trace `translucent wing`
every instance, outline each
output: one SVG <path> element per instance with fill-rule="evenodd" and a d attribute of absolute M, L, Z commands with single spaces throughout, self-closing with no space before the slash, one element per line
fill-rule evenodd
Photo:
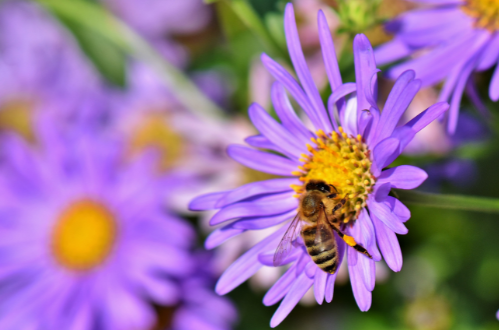
<path fill-rule="evenodd" d="M 298 214 L 297 214 L 289 226 L 279 244 L 274 255 L 273 262 L 273 266 L 280 266 L 285 257 L 288 255 L 292 248 L 292 242 L 295 240 L 299 233 L 298 227 L 301 221 Z"/>
<path fill-rule="evenodd" d="M 320 245 L 332 239 L 334 240 L 334 236 L 333 229 L 330 223 L 324 208 L 322 208 L 322 210 L 319 215 L 317 222 L 317 226 L 315 240 L 315 245 Z"/>

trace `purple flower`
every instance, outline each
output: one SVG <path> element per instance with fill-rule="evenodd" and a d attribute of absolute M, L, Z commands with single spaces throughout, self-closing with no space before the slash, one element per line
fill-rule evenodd
<path fill-rule="evenodd" d="M 264 64 L 277 81 L 272 87 L 272 99 L 279 123 L 257 104 L 250 105 L 249 116 L 260 134 L 249 138 L 245 141 L 254 148 L 239 145 L 231 145 L 227 151 L 233 159 L 250 168 L 282 177 L 248 184 L 233 190 L 207 194 L 194 199 L 189 206 L 193 210 L 219 210 L 211 219 L 211 225 L 226 224 L 208 237 L 205 246 L 210 249 L 246 231 L 277 227 L 275 231 L 244 254 L 227 269 L 217 283 L 216 293 L 226 294 L 245 281 L 263 266 L 273 266 L 273 255 L 291 219 L 296 215 L 300 197 L 304 192 L 305 185 L 311 180 L 322 180 L 336 187 L 340 196 L 346 198 L 346 203 L 337 213 L 342 224 L 340 229 L 365 248 L 372 255 L 371 259 L 353 249 L 337 236 L 339 264 L 346 254 L 353 292 L 360 309 L 366 312 L 371 306 L 371 296 L 375 283 L 375 262 L 383 257 L 391 270 L 398 271 L 402 268 L 402 256 L 396 235 L 408 233 L 404 224 L 410 217 L 410 212 L 400 201 L 389 195 L 391 188 L 412 189 L 420 185 L 427 177 L 425 172 L 413 166 L 402 166 L 386 169 L 418 132 L 448 109 L 448 104 L 442 102 L 432 106 L 402 126 L 397 125 L 402 115 L 421 85 L 412 70 L 404 72 L 394 86 L 381 113 L 376 102 L 376 66 L 371 45 L 364 35 L 355 36 L 354 45 L 356 83 L 342 83 L 331 35 L 324 14 L 320 11 L 318 17 L 319 33 L 325 65 L 333 93 L 329 98 L 327 108 L 323 103 L 306 65 L 297 32 L 292 4 L 288 4 L 285 13 L 285 29 L 288 48 L 299 82 L 293 76 L 265 54 L 261 57 Z M 290 266 L 283 276 L 273 285 L 264 298 L 264 305 L 272 305 L 283 300 L 270 322 L 274 328 L 287 316 L 302 297 L 313 286 L 317 303 L 332 300 L 336 274 L 329 274 L 321 270 L 311 259 L 299 234 L 291 250 L 282 263 Z M 304 112 L 314 130 L 310 130 L 293 109 L 285 90 L 290 93 Z"/>
<path fill-rule="evenodd" d="M 35 122 L 39 148 L 34 149 L 15 135 L 3 137 L 2 144 L 0 222 L 1 241 L 0 246 L 0 284 L 2 295 L 0 306 L 0 328 L 9 330 L 31 328 L 80 330 L 89 329 L 147 329 L 154 324 L 156 316 L 150 302 L 175 308 L 171 325 L 173 329 L 190 329 L 183 318 L 194 313 L 201 325 L 197 329 L 228 329 L 235 318 L 235 312 L 226 300 L 210 296 L 207 292 L 210 287 L 206 280 L 210 275 L 204 270 L 209 265 L 201 265 L 191 250 L 196 235 L 190 224 L 167 211 L 164 206 L 164 194 L 172 187 L 165 183 L 165 177 L 156 173 L 157 158 L 151 153 L 135 157 L 133 161 L 124 162 L 124 145 L 121 141 L 105 137 L 94 129 L 81 126 L 63 130 L 52 121 L 39 121 Z M 214 304 L 208 307 L 198 300 L 203 297 Z"/>
<path fill-rule="evenodd" d="M 473 0 L 414 0 L 430 6 L 404 13 L 386 25 L 387 31 L 395 35 L 394 39 L 376 49 L 375 55 L 378 65 L 393 62 L 418 52 L 415 57 L 392 67 L 387 74 L 394 79 L 407 69 L 414 69 L 423 86 L 434 85 L 444 80 L 444 85 L 439 97 L 440 102 L 450 100 L 450 109 L 447 120 L 447 129 L 449 133 L 455 133 L 460 103 L 464 89 L 479 108 L 484 108 L 477 96 L 476 87 L 470 75 L 474 72 L 479 72 L 492 68 L 499 60 L 499 5 L 498 1 Z M 499 66 L 496 66 L 489 88 L 489 96 L 494 101 L 499 100 Z"/>

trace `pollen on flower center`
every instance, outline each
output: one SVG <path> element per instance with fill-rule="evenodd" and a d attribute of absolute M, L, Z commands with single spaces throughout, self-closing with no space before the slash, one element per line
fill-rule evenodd
<path fill-rule="evenodd" d="M 369 157 L 370 151 L 360 135 L 356 137 L 347 135 L 340 126 L 340 133 L 334 132 L 328 136 L 320 129 L 317 133 L 318 139 L 312 139 L 316 146 L 306 145 L 312 155 L 302 154 L 301 160 L 304 164 L 299 167 L 300 171 L 292 172 L 303 182 L 302 186 L 294 185 L 291 187 L 298 193 L 297 197 L 304 193 L 306 184 L 311 180 L 323 180 L 328 184 L 332 184 L 337 189 L 339 198 L 345 198 L 346 202 L 344 206 L 334 214 L 346 223 L 356 220 L 361 209 L 366 206 L 367 197 L 375 183 L 375 179 L 370 170 L 372 162 Z"/>
<path fill-rule="evenodd" d="M 117 228 L 115 219 L 113 215 L 104 205 L 89 199 L 83 199 L 78 201 L 74 202 L 61 213 L 54 228 L 52 235 L 52 252 L 57 262 L 66 268 L 77 271 L 84 271 L 89 270 L 101 264 L 110 253 L 115 241 Z"/>
<path fill-rule="evenodd" d="M 487 29 L 492 32 L 499 30 L 499 0 L 466 0 L 462 6 L 462 10 L 468 15 L 476 19 L 476 27 L 483 28 Z"/>

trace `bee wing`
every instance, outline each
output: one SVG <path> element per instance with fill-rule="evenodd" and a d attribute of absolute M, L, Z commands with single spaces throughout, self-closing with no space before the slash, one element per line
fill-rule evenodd
<path fill-rule="evenodd" d="M 275 252 L 273 260 L 273 266 L 280 266 L 281 263 L 291 250 L 293 246 L 292 247 L 292 243 L 296 238 L 301 231 L 297 230 L 299 224 L 301 220 L 298 214 L 297 214 L 292 221 L 289 226 L 279 244 Z"/>
<path fill-rule="evenodd" d="M 324 208 L 322 208 L 322 210 L 319 215 L 317 222 L 317 226 L 315 239 L 314 243 L 317 245 L 323 243 L 323 240 L 329 240 L 331 236 L 332 237 L 334 238 L 333 228 L 332 227 L 327 216 L 326 212 Z"/>

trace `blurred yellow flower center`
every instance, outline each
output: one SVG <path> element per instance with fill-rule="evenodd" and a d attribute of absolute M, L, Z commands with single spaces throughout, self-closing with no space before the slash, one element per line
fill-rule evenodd
<path fill-rule="evenodd" d="M 34 105 L 32 101 L 19 99 L 13 99 L 5 102 L 0 105 L 0 130 L 8 130 L 16 132 L 30 142 L 34 142 L 35 140 L 32 124 L 33 109 Z"/>
<path fill-rule="evenodd" d="M 476 27 L 481 28 L 487 29 L 492 32 L 499 30 L 499 0 L 466 0 L 464 5 L 462 6 L 462 10 L 468 15 L 476 19 Z"/>
<path fill-rule="evenodd" d="M 161 154 L 160 165 L 159 163 L 160 170 L 165 171 L 172 167 L 177 160 L 181 157 L 183 152 L 185 143 L 181 135 L 167 125 L 167 119 L 163 114 L 157 113 L 152 113 L 145 116 L 141 122 L 136 127 L 132 133 L 130 144 L 130 149 L 132 156 L 142 151 L 147 148 L 156 148 Z"/>
<path fill-rule="evenodd" d="M 372 162 L 369 157 L 370 151 L 360 135 L 356 137 L 347 135 L 340 126 L 340 133 L 334 132 L 327 136 L 321 129 L 317 133 L 317 139 L 313 138 L 312 140 L 316 146 L 315 148 L 308 144 L 307 147 L 311 155 L 302 154 L 301 160 L 304 164 L 299 167 L 300 171 L 292 172 L 304 183 L 301 185 L 293 185 L 292 188 L 298 193 L 294 197 L 299 197 L 304 193 L 306 184 L 312 180 L 321 180 L 333 185 L 337 190 L 339 198 L 345 198 L 346 202 L 343 208 L 339 210 L 336 214 L 343 222 L 347 223 L 352 220 L 356 220 L 361 209 L 366 206 L 367 197 L 375 183 L 375 179 L 370 170 Z"/>
<path fill-rule="evenodd" d="M 84 271 L 89 270 L 101 264 L 110 253 L 115 241 L 117 228 L 114 216 L 106 207 L 99 203 L 88 199 L 83 199 L 73 203 L 61 213 L 53 231 L 52 238 L 52 251 L 55 258 L 61 265 L 71 270 L 80 271 Z"/>

